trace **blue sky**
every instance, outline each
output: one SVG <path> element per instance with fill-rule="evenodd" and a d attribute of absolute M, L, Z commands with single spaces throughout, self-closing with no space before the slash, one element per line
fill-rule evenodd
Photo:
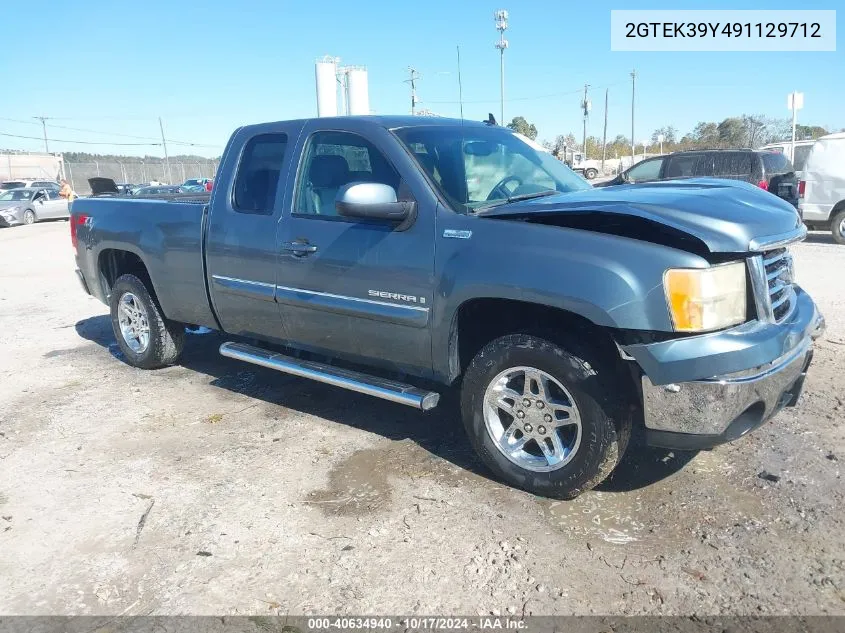
<path fill-rule="evenodd" d="M 50 151 L 88 151 L 161 154 L 159 147 L 108 144 L 146 142 L 118 134 L 156 138 L 161 115 L 168 138 L 196 143 L 203 147 L 169 147 L 172 154 L 185 150 L 209 156 L 218 155 L 232 129 L 244 123 L 315 116 L 314 59 L 325 54 L 339 56 L 344 63 L 368 66 L 371 108 L 377 113 L 408 112 L 407 66 L 413 65 L 423 74 L 417 89 L 423 106 L 443 115 L 459 115 L 455 46 L 460 44 L 465 117 L 484 119 L 489 111 L 498 115 L 499 65 L 492 11 L 501 7 L 510 11 L 509 49 L 506 53 L 506 119 L 520 114 L 538 126 L 540 140 L 571 131 L 580 139 L 581 121 L 578 106 L 584 83 L 590 83 L 594 109 L 587 133 L 600 136 L 605 86 L 610 90 L 608 137 L 630 133 L 630 70 L 637 68 L 637 140 L 648 138 L 655 128 L 672 124 L 683 134 L 701 120 L 716 120 L 743 113 L 787 117 L 786 94 L 794 89 L 805 92 L 805 104 L 798 121 L 838 129 L 845 126 L 845 48 L 840 34 L 837 53 L 635 53 L 610 51 L 610 8 L 678 8 L 678 2 L 575 2 L 560 0 L 501 2 L 469 0 L 451 1 L 300 2 L 245 0 L 110 2 L 102 0 L 53 0 L 44 4 L 48 20 L 37 19 L 38 10 L 26 3 L 12 2 L 2 10 L 4 55 L 0 56 L 0 77 L 10 81 L 0 99 L 0 133 L 39 137 L 42 129 L 32 116 L 47 116 L 50 138 L 104 142 L 99 146 L 52 141 Z M 839 1 L 769 2 L 684 2 L 683 8 L 834 9 Z M 41 151 L 41 141 L 0 136 L 0 147 Z M 842 11 L 838 12 L 838 32 L 844 33 Z"/>

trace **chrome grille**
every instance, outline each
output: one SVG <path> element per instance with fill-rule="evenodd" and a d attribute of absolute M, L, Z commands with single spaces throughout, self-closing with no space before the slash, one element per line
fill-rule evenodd
<path fill-rule="evenodd" d="M 795 298 L 793 260 L 791 255 L 785 247 L 764 252 L 762 259 L 765 275 L 769 315 L 774 322 L 781 322 L 790 314 L 794 306 Z"/>

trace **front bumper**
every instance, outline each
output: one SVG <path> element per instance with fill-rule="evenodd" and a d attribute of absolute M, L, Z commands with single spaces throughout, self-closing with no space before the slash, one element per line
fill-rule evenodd
<path fill-rule="evenodd" d="M 704 449 L 739 438 L 764 423 L 785 406 L 794 406 L 800 396 L 807 370 L 812 359 L 812 341 L 824 332 L 825 322 L 809 295 L 796 287 L 796 308 L 787 320 L 778 324 L 753 323 L 717 333 L 640 346 L 627 346 L 624 350 L 639 361 L 643 371 L 642 384 L 643 406 L 647 442 L 652 445 L 680 449 Z"/>

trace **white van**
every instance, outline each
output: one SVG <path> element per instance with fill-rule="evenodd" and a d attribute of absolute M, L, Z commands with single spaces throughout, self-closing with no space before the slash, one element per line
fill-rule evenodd
<path fill-rule="evenodd" d="M 799 208 L 805 223 L 810 229 L 830 229 L 836 242 L 845 245 L 845 133 L 837 133 L 822 137 L 815 143 L 806 163 L 802 179 L 799 183 Z"/>

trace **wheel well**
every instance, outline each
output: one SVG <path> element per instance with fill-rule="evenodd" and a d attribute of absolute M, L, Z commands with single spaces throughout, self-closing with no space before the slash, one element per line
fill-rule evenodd
<path fill-rule="evenodd" d="M 157 299 L 147 268 L 141 259 L 137 254 L 127 251 L 115 249 L 104 249 L 99 256 L 98 267 L 101 285 L 105 296 L 110 298 L 111 290 L 116 280 L 122 275 L 131 274 L 139 278 L 156 301 Z"/>
<path fill-rule="evenodd" d="M 454 322 L 450 350 L 450 370 L 454 379 L 461 374 L 484 345 L 501 336 L 514 333 L 529 333 L 541 336 L 559 344 L 568 340 L 589 341 L 589 346 L 603 356 L 612 357 L 614 364 L 622 363 L 613 338 L 607 328 L 598 326 L 580 315 L 561 309 L 522 301 L 506 299 L 483 298 L 471 300 L 461 305 Z"/>
<path fill-rule="evenodd" d="M 845 200 L 843 200 L 835 204 L 831 212 L 831 219 L 832 221 L 834 215 L 839 212 L 845 210 Z"/>

